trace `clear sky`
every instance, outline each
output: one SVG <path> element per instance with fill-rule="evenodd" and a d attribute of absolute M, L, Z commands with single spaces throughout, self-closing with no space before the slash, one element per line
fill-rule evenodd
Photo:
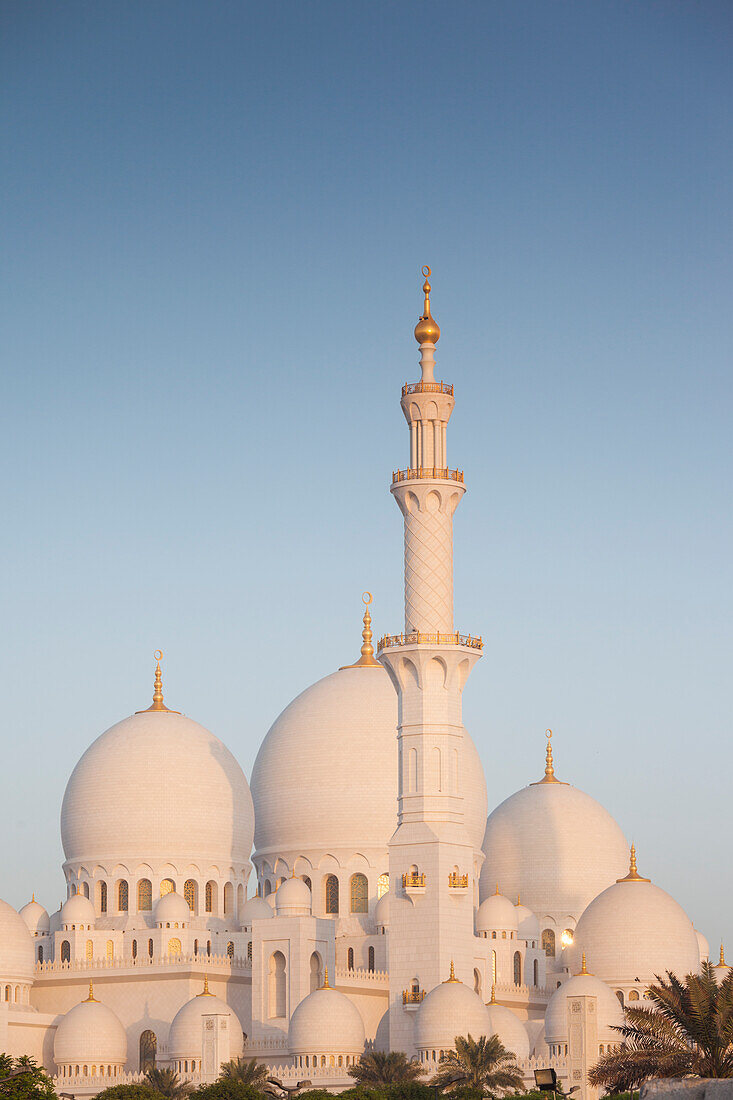
<path fill-rule="evenodd" d="M 2 767 L 0 896 L 19 906 L 33 891 L 52 910 L 63 896 L 58 818 L 65 782 L 79 755 L 101 731 L 150 701 L 154 648 L 164 649 L 167 699 L 222 737 L 247 772 L 273 718 L 302 688 L 358 655 L 362 589 L 372 589 L 375 632 L 401 629 L 402 523 L 388 490 L 392 469 L 407 464 L 407 430 L 399 407 L 400 385 L 419 376 L 413 328 L 420 311 L 420 265 L 433 265 L 433 310 L 442 328 L 437 373 L 457 386 L 448 460 L 465 470 L 468 492 L 456 518 L 456 626 L 484 636 L 484 655 L 465 692 L 464 718 L 482 753 L 491 806 L 542 774 L 545 727 L 554 728 L 557 772 L 606 804 L 638 847 L 640 871 L 671 892 L 713 943 L 733 938 L 731 853 L 732 699 L 731 344 L 731 4 L 724 2 L 245 3 L 10 0 L 2 6 L 2 393 Z"/>

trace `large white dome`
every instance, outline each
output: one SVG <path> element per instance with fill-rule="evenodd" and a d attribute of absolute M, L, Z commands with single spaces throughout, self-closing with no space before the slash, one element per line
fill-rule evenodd
<path fill-rule="evenodd" d="M 71 866 L 138 862 L 211 865 L 238 870 L 248 862 L 254 828 L 252 800 L 242 769 L 224 744 L 204 727 L 186 717 L 167 711 L 145 711 L 122 720 L 97 738 L 81 757 L 67 784 L 61 814 L 62 841 L 67 862 Z"/>
<path fill-rule="evenodd" d="M 697 937 L 691 921 L 678 903 L 666 892 L 638 875 L 632 851 L 632 870 L 627 876 L 608 888 L 592 901 L 579 920 L 570 954 L 571 961 L 577 966 L 585 952 L 588 969 L 603 981 L 613 985 L 624 985 L 639 982 L 642 988 L 654 981 L 656 975 L 664 976 L 667 970 L 672 970 L 682 981 L 688 973 L 699 971 L 699 950 Z"/>
<path fill-rule="evenodd" d="M 568 784 L 547 778 L 543 781 L 526 787 L 509 797 L 492 812 L 487 821 L 483 846 L 485 858 L 480 881 L 480 897 L 487 898 L 498 883 L 503 893 L 512 896 L 521 895 L 523 904 L 540 917 L 550 916 L 560 924 L 570 918 L 575 921 L 591 901 L 625 872 L 628 849 L 621 829 L 605 808 L 587 794 Z"/>
<path fill-rule="evenodd" d="M 489 1003 L 487 1009 L 489 1020 L 489 1029 L 486 1035 L 497 1035 L 499 1039 L 507 1050 L 513 1053 L 517 1059 L 523 1060 L 529 1057 L 530 1049 L 529 1035 L 525 1026 L 515 1013 L 507 1007 L 494 1003 Z"/>
<path fill-rule="evenodd" d="M 545 1039 L 548 1045 L 567 1043 L 569 1034 L 568 1015 L 568 1000 L 575 996 L 594 996 L 597 1000 L 598 1041 L 618 1043 L 622 1040 L 619 1032 L 612 1030 L 624 1022 L 624 1014 L 616 994 L 608 985 L 595 975 L 581 972 L 562 984 L 551 997 L 546 1010 L 544 1023 Z"/>
<path fill-rule="evenodd" d="M 34 979 L 34 947 L 32 937 L 24 920 L 14 908 L 4 901 L 0 899 L 0 979 L 30 985 Z"/>
<path fill-rule="evenodd" d="M 95 1063 L 122 1066 L 126 1062 L 127 1044 L 126 1032 L 121 1022 L 111 1009 L 93 998 L 92 988 L 88 999 L 78 1004 L 63 1016 L 56 1030 L 54 1041 L 54 1059 L 58 1066 L 76 1063 Z"/>
<path fill-rule="evenodd" d="M 347 996 L 332 988 L 327 986 L 314 991 L 303 999 L 292 1014 L 289 1027 L 288 1044 L 293 1055 L 310 1053 L 317 1054 L 354 1055 L 358 1057 L 364 1052 L 365 1030 L 362 1018 L 354 1003 Z"/>
<path fill-rule="evenodd" d="M 301 693 L 277 718 L 261 745 L 252 773 L 251 786 L 255 809 L 255 845 L 257 857 L 316 852 L 377 850 L 386 870 L 387 844 L 397 825 L 397 696 L 386 672 L 380 665 L 344 668 L 321 679 Z M 484 775 L 475 746 L 466 735 L 463 773 L 467 783 L 465 804 L 469 834 L 477 851 L 481 847 L 487 802 Z"/>
<path fill-rule="evenodd" d="M 214 1014 L 222 1014 L 231 1016 L 229 1035 L 230 1058 L 234 1059 L 240 1056 L 243 1050 L 243 1035 L 241 1023 L 236 1013 L 225 1001 L 208 992 L 208 983 L 205 983 L 204 992 L 195 996 L 181 1007 L 171 1023 L 168 1041 L 168 1053 L 171 1060 L 202 1059 L 203 1033 L 203 1016 Z"/>

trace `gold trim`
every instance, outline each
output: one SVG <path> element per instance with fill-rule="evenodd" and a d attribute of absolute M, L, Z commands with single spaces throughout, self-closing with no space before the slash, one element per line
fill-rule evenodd
<path fill-rule="evenodd" d="M 569 785 L 568 783 L 558 780 L 554 774 L 553 755 L 551 741 L 553 734 L 552 729 L 548 729 L 544 732 L 547 739 L 545 774 L 541 780 L 529 785 L 538 785 L 544 783 L 555 783 L 563 785 Z"/>
<path fill-rule="evenodd" d="M 208 975 L 209 974 L 205 973 L 204 978 L 204 987 L 201 993 L 198 994 L 199 997 L 206 996 L 214 996 L 210 991 L 208 985 Z"/>
<path fill-rule="evenodd" d="M 455 974 L 454 963 L 451 959 L 450 967 L 450 971 L 449 978 L 445 980 L 443 984 L 448 984 L 455 983 L 462 984 Z"/>
<path fill-rule="evenodd" d="M 498 1003 L 495 996 L 495 984 L 492 984 L 491 991 L 491 997 L 488 1005 L 495 1005 Z"/>
<path fill-rule="evenodd" d="M 370 592 L 366 591 L 362 595 L 362 600 L 366 607 L 363 619 L 363 623 L 361 655 L 359 659 L 354 664 L 343 666 L 338 670 L 344 670 L 350 668 L 364 667 L 373 668 L 383 668 L 380 662 L 375 659 L 372 641 L 371 618 L 369 606 L 374 598 Z"/>
<path fill-rule="evenodd" d="M 379 640 L 376 651 L 380 653 L 383 649 L 401 646 L 419 644 L 455 645 L 467 648 L 481 650 L 483 646 L 482 638 L 470 635 L 461 635 L 457 632 L 449 634 L 443 633 L 425 633 L 417 631 L 400 634 L 402 635 L 384 636 Z"/>
<path fill-rule="evenodd" d="M 136 712 L 138 714 L 161 711 L 173 714 L 180 714 L 181 712 L 171 710 L 163 703 L 162 677 L 160 665 L 160 661 L 163 657 L 162 651 L 158 649 L 154 652 L 154 657 L 156 661 L 153 701 L 150 707 Z"/>
<path fill-rule="evenodd" d="M 333 988 L 329 985 L 328 974 L 328 969 L 327 964 L 324 969 L 324 981 L 322 989 L 329 989 Z"/>
<path fill-rule="evenodd" d="M 95 1003 L 99 1003 L 97 999 L 94 996 L 93 985 L 93 981 L 90 980 L 89 985 L 89 992 L 87 997 L 83 1003 L 87 1003 L 91 1002 Z"/>
<path fill-rule="evenodd" d="M 617 883 L 628 882 L 639 882 L 648 883 L 652 881 L 639 875 L 637 869 L 635 845 L 632 843 L 630 850 L 630 868 L 629 873 L 625 877 L 617 879 Z"/>
<path fill-rule="evenodd" d="M 587 970 L 586 959 L 586 954 L 584 951 L 582 954 L 581 970 L 574 976 L 592 976 L 591 973 Z"/>

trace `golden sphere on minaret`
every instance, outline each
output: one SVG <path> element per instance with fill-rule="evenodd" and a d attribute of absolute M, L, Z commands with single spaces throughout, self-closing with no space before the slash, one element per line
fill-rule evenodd
<path fill-rule="evenodd" d="M 423 286 L 424 297 L 424 311 L 415 328 L 414 333 L 418 344 L 429 343 L 436 344 L 440 337 L 440 330 L 438 324 L 431 316 L 430 301 L 429 297 L 431 289 L 429 281 L 431 270 L 426 264 L 422 269 L 422 273 L 425 279 Z"/>

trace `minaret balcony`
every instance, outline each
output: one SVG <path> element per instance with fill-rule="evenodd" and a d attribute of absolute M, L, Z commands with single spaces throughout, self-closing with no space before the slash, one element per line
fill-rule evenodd
<path fill-rule="evenodd" d="M 415 873 L 407 872 L 402 875 L 402 886 L 407 894 L 424 894 L 426 886 L 426 877 L 424 873 Z"/>
<path fill-rule="evenodd" d="M 428 392 L 429 393 L 442 393 L 453 397 L 454 389 L 454 385 L 443 382 L 428 382 L 421 381 L 414 383 L 408 383 L 402 386 L 402 397 L 412 394 Z"/>
<path fill-rule="evenodd" d="M 417 1009 L 424 999 L 426 995 L 425 990 L 404 990 L 402 996 L 403 1005 L 406 1009 L 411 1010 Z"/>
<path fill-rule="evenodd" d="M 425 633 L 416 631 L 392 636 L 383 636 L 379 641 L 377 647 L 378 653 L 387 648 L 418 644 L 441 645 L 453 645 L 473 649 L 482 650 L 483 644 L 481 636 L 463 635 L 456 633 Z"/>
<path fill-rule="evenodd" d="M 448 480 L 463 484 L 464 480 L 464 471 L 442 467 L 421 467 L 393 471 L 392 480 L 393 485 L 410 480 Z"/>
<path fill-rule="evenodd" d="M 457 872 L 451 872 L 448 876 L 448 883 L 449 889 L 461 891 L 467 889 L 469 884 L 467 873 L 462 875 Z"/>

